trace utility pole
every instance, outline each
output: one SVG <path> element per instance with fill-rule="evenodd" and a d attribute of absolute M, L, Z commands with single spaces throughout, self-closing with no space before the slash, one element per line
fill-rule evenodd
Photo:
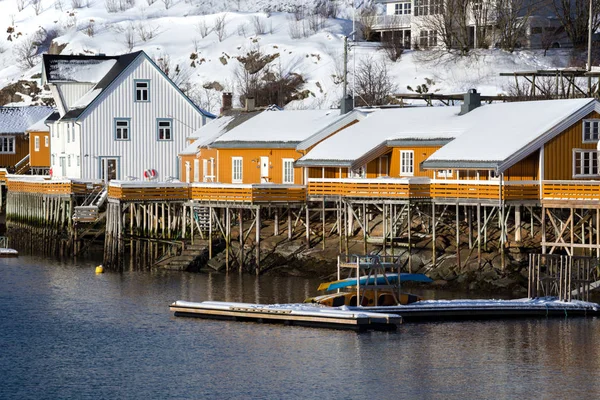
<path fill-rule="evenodd" d="M 347 74 L 348 52 L 348 37 L 344 35 L 344 56 L 343 87 L 343 94 L 342 101 L 346 101 L 345 100 L 347 96 Z"/>
<path fill-rule="evenodd" d="M 592 0 L 589 0 L 589 14 L 588 29 L 588 49 L 587 66 L 587 70 L 591 72 L 591 59 L 592 37 Z"/>

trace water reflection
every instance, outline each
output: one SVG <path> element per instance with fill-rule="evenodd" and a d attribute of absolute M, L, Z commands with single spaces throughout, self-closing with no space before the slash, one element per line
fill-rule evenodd
<path fill-rule="evenodd" d="M 161 271 L 132 271 L 94 275 L 94 261 L 74 264 L 24 257 L 17 260 L 0 260 L 0 349 L 0 398 L 324 398 L 544 398 L 595 398 L 599 392 L 600 364 L 600 322 L 596 319 L 568 319 L 404 324 L 397 333 L 354 333 L 285 326 L 176 318 L 168 311 L 168 303 L 178 299 L 195 301 L 214 300 L 253 302 L 298 302 L 315 293 L 318 282 L 310 279 L 261 276 L 177 273 Z"/>

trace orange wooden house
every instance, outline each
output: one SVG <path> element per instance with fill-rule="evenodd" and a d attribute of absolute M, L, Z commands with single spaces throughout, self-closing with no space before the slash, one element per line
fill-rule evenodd
<path fill-rule="evenodd" d="M 280 201 L 305 201 L 305 185 L 307 176 L 302 168 L 295 167 L 294 162 L 316 144 L 339 131 L 355 123 L 364 117 L 364 113 L 356 111 L 341 115 L 339 110 L 309 110 L 275 111 L 267 110 L 254 115 L 233 117 L 229 116 L 222 117 L 206 126 L 207 130 L 203 135 L 203 129 L 199 129 L 199 139 L 180 154 L 182 165 L 181 180 L 192 182 L 192 196 L 193 200 L 230 201 L 255 201 L 269 197 L 256 193 L 270 192 Z"/>
<path fill-rule="evenodd" d="M 44 175 L 48 174 L 51 160 L 50 143 L 50 129 L 47 124 L 57 119 L 58 117 L 58 113 L 54 113 L 49 116 L 41 119 L 26 130 L 26 133 L 29 138 L 29 161 L 31 173 L 37 175 Z"/>
<path fill-rule="evenodd" d="M 43 106 L 29 106 L 27 107 L 0 107 L 0 168 L 5 168 L 10 172 L 24 173 L 28 171 L 29 165 L 29 144 L 26 135 L 26 129 L 41 119 L 46 117 L 52 113 L 52 108 Z"/>

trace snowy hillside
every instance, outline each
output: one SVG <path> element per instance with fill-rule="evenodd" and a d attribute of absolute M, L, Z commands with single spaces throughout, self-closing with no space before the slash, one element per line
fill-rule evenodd
<path fill-rule="evenodd" d="M 338 18 L 319 19 L 312 10 L 319 0 L 0 0 L 0 28 L 6 32 L 0 39 L 0 88 L 18 80 L 28 80 L 38 77 L 41 70 L 39 54 L 49 50 L 51 43 L 64 54 L 119 54 L 142 49 L 152 57 L 170 67 L 170 73 L 178 84 L 186 86 L 192 99 L 211 112 L 218 112 L 222 90 L 232 91 L 237 99 L 241 63 L 235 58 L 256 50 L 271 57 L 271 69 L 282 74 L 297 73 L 303 77 L 305 99 L 293 101 L 288 108 L 328 108 L 338 103 L 342 93 L 339 77 L 342 70 L 343 37 L 353 30 L 351 1 L 340 1 L 335 12 Z M 474 87 L 485 94 L 496 94 L 504 91 L 509 81 L 498 76 L 499 72 L 566 66 L 568 55 L 563 50 L 550 53 L 545 58 L 539 51 L 520 51 L 512 54 L 497 50 L 477 51 L 477 56 L 459 60 L 423 61 L 419 52 L 406 51 L 396 63 L 386 60 L 389 73 L 400 92 L 407 92 L 406 86 L 414 87 L 427 82 L 432 91 L 455 93 Z M 364 43 L 351 48 L 349 70 L 362 59 L 386 59 L 384 53 L 375 46 Z M 32 45 L 35 50 L 30 58 L 23 55 Z M 304 16 L 300 10 L 299 5 L 304 6 Z"/>

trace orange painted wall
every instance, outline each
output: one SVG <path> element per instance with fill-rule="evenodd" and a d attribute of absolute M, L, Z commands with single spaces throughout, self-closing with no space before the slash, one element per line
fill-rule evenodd
<path fill-rule="evenodd" d="M 585 178 L 573 178 L 573 148 L 582 149 L 597 150 L 597 143 L 583 143 L 583 121 L 580 120 L 568 128 L 559 135 L 545 144 L 544 151 L 544 180 L 585 180 Z M 585 119 L 591 118 L 600 119 L 600 114 L 593 112 L 585 117 Z M 592 180 L 598 178 L 588 178 Z"/>
<path fill-rule="evenodd" d="M 270 168 L 269 169 L 269 182 L 279 184 L 283 184 L 283 158 L 290 158 L 296 160 L 303 155 L 294 149 L 219 149 L 218 158 L 218 175 L 217 180 L 221 183 L 232 183 L 232 157 L 242 157 L 242 176 L 244 184 L 254 184 L 261 183 L 261 178 L 260 157 L 264 156 L 269 157 Z M 294 184 L 302 184 L 303 178 L 303 173 L 302 168 L 294 168 Z"/>
<path fill-rule="evenodd" d="M 0 167 L 7 168 L 12 168 L 29 153 L 29 145 L 28 140 L 25 139 L 23 134 L 18 135 L 6 135 L 15 137 L 15 154 L 0 154 Z"/>
<path fill-rule="evenodd" d="M 184 155 L 180 156 L 181 162 L 180 160 L 179 179 L 183 182 L 187 182 L 187 172 L 186 163 L 189 162 L 190 168 L 190 182 L 194 182 L 195 166 L 195 160 L 199 160 L 198 167 L 198 182 L 204 182 L 203 159 L 210 160 L 211 157 L 214 158 L 214 174 L 217 175 L 217 157 L 218 149 L 208 149 L 204 148 L 199 150 L 197 154 L 193 155 Z M 210 161 L 207 166 L 208 170 L 205 174 L 210 175 Z"/>
<path fill-rule="evenodd" d="M 50 167 L 50 155 L 49 136 L 49 132 L 29 132 L 29 143 L 30 165 L 33 167 Z M 39 150 L 35 152 L 35 139 L 37 136 L 39 139 Z M 46 147 L 46 138 L 48 138 L 48 144 Z"/>
<path fill-rule="evenodd" d="M 392 150 L 390 160 L 390 177 L 401 177 L 400 172 L 400 150 L 414 150 L 414 177 L 428 177 L 433 178 L 433 170 L 421 170 L 420 164 L 442 146 L 432 146 L 430 147 L 394 147 Z"/>

